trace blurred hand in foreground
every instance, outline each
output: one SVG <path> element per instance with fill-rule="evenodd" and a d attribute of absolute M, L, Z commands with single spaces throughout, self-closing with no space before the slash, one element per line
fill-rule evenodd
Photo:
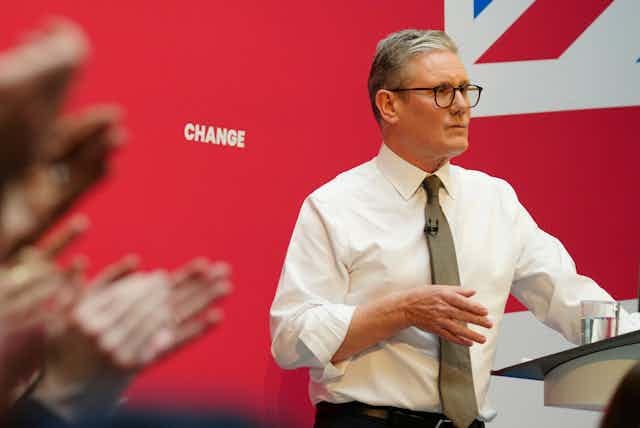
<path fill-rule="evenodd" d="M 4 412 L 17 398 L 31 386 L 38 373 L 43 368 L 45 345 L 48 333 L 60 325 L 74 298 L 80 267 L 77 262 L 67 269 L 61 269 L 54 262 L 55 257 L 87 227 L 85 218 L 76 217 L 67 223 L 60 232 L 56 233 L 49 242 L 40 249 L 33 247 L 23 249 L 18 256 L 0 267 L 0 415 Z"/>
<path fill-rule="evenodd" d="M 0 208 L 0 261 L 14 255 L 23 246 L 35 242 L 50 225 L 80 196 L 95 184 L 107 171 L 107 156 L 121 142 L 123 133 L 118 126 L 119 110 L 111 106 L 95 106 L 83 113 L 59 119 L 58 115 L 72 77 L 84 60 L 88 47 L 85 36 L 78 27 L 67 21 L 57 20 L 41 31 L 33 32 L 23 44 L 0 55 Z"/>
<path fill-rule="evenodd" d="M 118 130 L 119 111 L 112 107 L 95 107 L 83 114 L 72 118 L 61 119 L 57 124 L 54 140 L 39 160 L 32 164 L 19 176 L 9 181 L 5 184 L 0 213 L 0 258 L 14 255 L 20 248 L 37 240 L 73 203 L 80 196 L 93 186 L 106 173 L 109 154 L 120 144 L 122 133 Z"/>
<path fill-rule="evenodd" d="M 20 45 L 0 54 L 0 133 L 0 159 L 2 163 L 0 170 L 0 183 L 5 182 L 7 178 L 18 175 L 37 158 L 43 145 L 50 141 L 56 116 L 63 102 L 70 80 L 85 58 L 88 48 L 88 44 L 84 35 L 80 29 L 70 22 L 58 19 L 41 30 L 31 32 Z"/>
<path fill-rule="evenodd" d="M 135 373 L 173 352 L 191 340 L 200 337 L 222 319 L 220 309 L 210 307 L 230 292 L 229 267 L 223 263 L 212 263 L 202 259 L 195 260 L 172 274 L 160 270 L 147 273 L 135 272 L 137 261 L 135 257 L 127 257 L 105 269 L 83 292 L 74 307 L 68 329 L 52 341 L 47 352 L 46 374 L 35 394 L 37 398 L 55 408 L 68 420 L 76 420 L 88 415 L 98 415 L 113 409 Z"/>

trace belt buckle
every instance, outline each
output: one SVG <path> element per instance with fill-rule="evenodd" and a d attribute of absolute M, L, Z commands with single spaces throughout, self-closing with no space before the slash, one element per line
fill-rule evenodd
<path fill-rule="evenodd" d="M 438 421 L 434 428 L 439 428 L 444 424 L 451 423 L 452 421 L 448 419 L 444 418 Z"/>
<path fill-rule="evenodd" d="M 389 411 L 385 409 L 377 408 L 363 408 L 362 410 L 362 414 L 372 417 L 384 420 L 388 420 Z"/>

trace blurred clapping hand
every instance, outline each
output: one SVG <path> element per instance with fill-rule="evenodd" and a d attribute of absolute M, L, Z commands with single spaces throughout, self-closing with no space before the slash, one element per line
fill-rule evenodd
<path fill-rule="evenodd" d="M 136 271 L 137 257 L 128 256 L 108 267 L 83 289 L 71 312 L 66 328 L 51 339 L 46 355 L 46 374 L 35 393 L 36 397 L 53 408 L 66 420 L 78 420 L 111 412 L 134 374 L 203 334 L 222 319 L 220 310 L 212 306 L 229 293 L 231 286 L 229 281 L 230 269 L 226 264 L 197 259 L 172 273 L 160 270 L 145 272 Z"/>
<path fill-rule="evenodd" d="M 62 268 L 55 264 L 54 258 L 86 228 L 86 222 L 84 218 L 79 217 L 72 220 L 45 245 L 41 248 L 29 247 L 23 248 L 18 255 L 0 266 L 0 359 L 3 368 L 0 372 L 0 411 L 5 410 L 31 385 L 34 378 L 44 366 L 44 352 L 46 340 L 53 330 L 60 327 L 74 300 L 75 291 L 82 265 L 82 260 L 76 260 L 67 268 Z"/>
<path fill-rule="evenodd" d="M 53 260 L 57 254 L 78 232 L 78 224 L 72 224 L 53 240 L 51 245 L 40 250 L 28 245 L 39 239 L 44 232 L 84 190 L 88 189 L 105 169 L 107 152 L 111 145 L 115 118 L 112 113 L 90 114 L 71 119 L 57 119 L 70 79 L 84 59 L 88 45 L 81 31 L 70 22 L 56 21 L 40 31 L 31 33 L 22 44 L 0 55 L 0 343 L 1 373 L 0 410 L 6 409 L 22 391 L 29 387 L 31 378 L 38 373 L 44 360 L 43 350 L 49 333 L 45 327 L 63 324 L 64 303 L 71 302 L 75 278 L 57 266 Z"/>
<path fill-rule="evenodd" d="M 57 21 L 44 29 L 34 33 L 20 46 L 0 55 L 0 368 L 0 414 L 29 389 L 34 389 L 33 397 L 65 420 L 77 420 L 87 415 L 105 414 L 111 411 L 134 374 L 202 335 L 222 320 L 221 310 L 212 306 L 230 291 L 230 268 L 224 263 L 199 258 L 172 272 L 158 270 L 147 272 L 138 271 L 138 257 L 126 257 L 106 268 L 92 282 L 84 279 L 84 259 L 75 259 L 68 268 L 56 264 L 56 258 L 87 226 L 87 219 L 74 218 L 43 247 L 34 246 L 42 236 L 73 204 L 107 173 L 109 156 L 122 142 L 119 108 L 112 106 L 95 106 L 80 114 L 60 118 L 59 114 L 69 83 L 86 56 L 88 44 L 81 30 L 72 23 Z"/>

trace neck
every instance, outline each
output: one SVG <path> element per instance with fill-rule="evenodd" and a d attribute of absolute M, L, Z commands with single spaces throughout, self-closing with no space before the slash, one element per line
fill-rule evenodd
<path fill-rule="evenodd" d="M 444 165 L 449 159 L 448 157 L 441 157 L 429 156 L 423 153 L 419 154 L 413 153 L 413 151 L 408 149 L 407 145 L 400 144 L 392 139 L 388 141 L 385 137 L 384 141 L 388 148 L 401 158 L 418 168 L 429 173 L 433 173 Z"/>

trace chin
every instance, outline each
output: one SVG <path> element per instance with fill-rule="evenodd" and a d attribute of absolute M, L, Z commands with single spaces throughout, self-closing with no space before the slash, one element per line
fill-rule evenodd
<path fill-rule="evenodd" d="M 458 139 L 454 141 L 451 141 L 448 145 L 449 153 L 451 157 L 460 155 L 461 154 L 466 151 L 469 145 L 468 141 L 465 137 L 464 139 Z"/>

